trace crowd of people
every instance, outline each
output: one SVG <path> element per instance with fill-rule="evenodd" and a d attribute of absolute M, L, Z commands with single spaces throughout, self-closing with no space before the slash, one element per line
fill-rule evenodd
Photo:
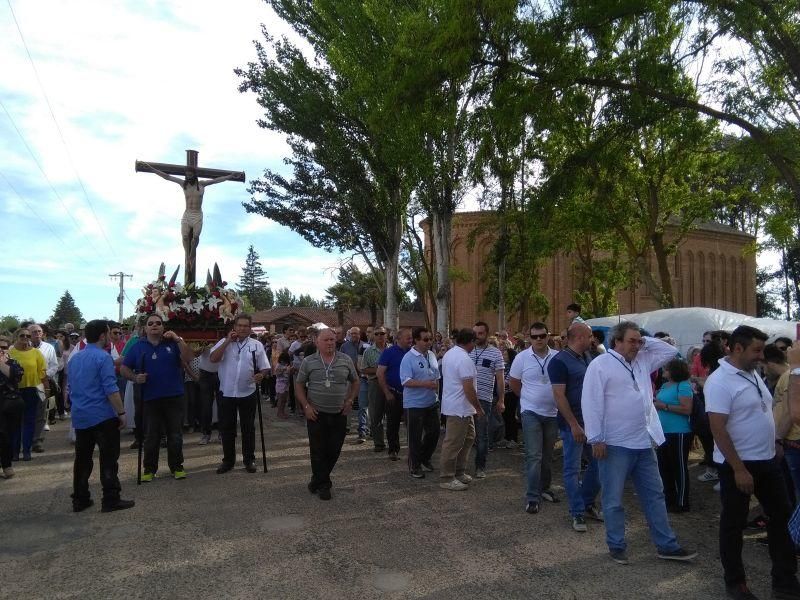
<path fill-rule="evenodd" d="M 94 448 L 98 446 L 103 512 L 131 508 L 135 502 L 122 499 L 118 470 L 121 431 L 134 422 L 134 449 L 140 449 L 140 482 L 149 483 L 159 474 L 159 450 L 165 446 L 170 475 L 179 480 L 188 478 L 183 459 L 183 431 L 194 429 L 202 446 L 210 443 L 215 422 L 222 454 L 217 474 L 223 475 L 235 467 L 238 422 L 243 469 L 257 472 L 256 417 L 263 397 L 271 403 L 277 419 L 304 418 L 307 429 L 311 474 L 307 489 L 324 501 L 332 499 L 332 475 L 348 433 L 393 461 L 401 460 L 401 423 L 406 423 L 406 465 L 410 477 L 419 481 L 435 473 L 443 491 L 464 491 L 491 474 L 491 449 L 522 448 L 525 457 L 521 491 L 525 513 L 533 515 L 561 501 L 552 470 L 555 447 L 562 442 L 563 486 L 571 528 L 577 533 L 587 532 L 589 521 L 604 524 L 610 560 L 627 565 L 624 484 L 632 482 L 659 559 L 690 562 L 698 553 L 678 543 L 669 516 L 690 511 L 689 456 L 696 439 L 703 452 L 701 483 L 715 483 L 721 502 L 719 545 L 726 592 L 733 598 L 751 598 L 742 561 L 742 538 L 754 493 L 762 509 L 757 520 L 766 531 L 772 565 L 773 598 L 800 598 L 794 545 L 786 526 L 800 495 L 800 409 L 800 394 L 800 348 L 784 337 L 767 343 L 769 336 L 749 326 L 702 333 L 702 344 L 681 357 L 667 331 L 650 335 L 633 322 L 621 322 L 607 333 L 591 330 L 574 304 L 566 309 L 572 324 L 560 334 L 552 334 L 544 322 L 534 322 L 525 335 L 492 330 L 484 321 L 443 335 L 423 327 L 390 331 L 383 327 L 285 328 L 281 334 L 253 335 L 251 316 L 239 315 L 225 338 L 204 346 L 189 345 L 156 315 L 149 315 L 129 337 L 119 323 L 91 320 L 80 333 L 71 324 L 56 333 L 37 323 L 25 323 L 10 337 L 0 337 L 0 465 L 6 478 L 15 476 L 13 463 L 43 451 L 47 425 L 70 416 L 75 448 L 73 511 L 81 512 L 93 504 L 89 490 Z"/>

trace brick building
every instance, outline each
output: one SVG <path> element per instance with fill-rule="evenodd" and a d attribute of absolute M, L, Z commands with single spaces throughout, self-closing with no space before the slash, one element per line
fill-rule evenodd
<path fill-rule="evenodd" d="M 752 236 L 726 226 L 714 223 L 703 223 L 687 234 L 675 255 L 669 258 L 676 307 L 700 306 L 727 310 L 754 316 L 756 312 L 756 260 L 753 254 L 745 251 L 755 242 Z M 493 241 L 491 231 L 479 237 L 471 252 L 468 248 L 468 235 L 486 218 L 487 213 L 479 211 L 458 213 L 454 217 L 451 238 L 451 263 L 467 273 L 467 280 L 451 282 L 451 322 L 453 327 L 469 325 L 478 320 L 486 321 L 492 327 L 499 327 L 497 311 L 481 309 L 487 286 L 482 276 L 486 269 L 486 259 Z M 540 291 L 548 298 L 551 309 L 549 315 L 540 315 L 555 332 L 567 326 L 565 307 L 573 301 L 573 291 L 577 283 L 575 260 L 568 254 L 557 254 L 542 265 L 539 274 Z M 640 285 L 635 288 L 621 291 L 617 296 L 621 313 L 643 312 L 660 308 L 653 297 L 646 292 L 644 286 Z M 519 323 L 517 315 L 508 314 L 507 328 L 514 330 L 524 329 L 527 325 Z M 430 250 L 429 231 L 424 227 L 426 253 Z"/>

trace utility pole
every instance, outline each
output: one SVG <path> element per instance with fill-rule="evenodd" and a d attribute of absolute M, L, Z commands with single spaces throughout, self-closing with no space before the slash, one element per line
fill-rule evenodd
<path fill-rule="evenodd" d="M 124 277 L 132 278 L 132 276 L 121 271 L 114 274 L 109 274 L 109 277 L 113 279 L 119 278 L 119 294 L 117 300 L 119 307 L 119 315 L 118 322 L 122 324 L 123 316 L 124 294 Z"/>

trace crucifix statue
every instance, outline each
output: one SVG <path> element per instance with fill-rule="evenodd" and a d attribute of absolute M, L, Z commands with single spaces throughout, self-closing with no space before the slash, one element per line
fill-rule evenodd
<path fill-rule="evenodd" d="M 210 185 L 227 181 L 245 182 L 245 173 L 241 171 L 232 171 L 198 167 L 198 152 L 194 150 L 186 150 L 187 156 L 186 165 L 181 165 L 162 163 L 149 163 L 141 161 L 135 161 L 135 172 L 147 172 L 154 173 L 167 180 L 181 185 L 185 198 L 185 211 L 181 220 L 181 231 L 183 244 L 185 252 L 185 284 L 195 283 L 196 263 L 196 252 L 203 223 L 202 202 L 205 188 Z M 184 175 L 183 179 L 174 175 Z M 207 180 L 200 182 L 200 177 Z"/>

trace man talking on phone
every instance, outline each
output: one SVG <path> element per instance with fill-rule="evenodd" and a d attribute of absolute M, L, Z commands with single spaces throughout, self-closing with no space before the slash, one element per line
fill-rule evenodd
<path fill-rule="evenodd" d="M 242 438 L 242 456 L 245 469 L 248 473 L 255 473 L 255 427 L 254 422 L 258 399 L 257 387 L 268 373 L 269 368 L 264 347 L 258 340 L 250 338 L 252 319 L 250 315 L 241 314 L 236 317 L 233 329 L 211 349 L 210 362 L 219 364 L 218 374 L 223 398 L 220 405 L 220 428 L 223 450 L 223 458 L 216 474 L 223 474 L 233 469 L 236 461 L 236 449 L 235 445 L 237 413 L 239 418 Z"/>

